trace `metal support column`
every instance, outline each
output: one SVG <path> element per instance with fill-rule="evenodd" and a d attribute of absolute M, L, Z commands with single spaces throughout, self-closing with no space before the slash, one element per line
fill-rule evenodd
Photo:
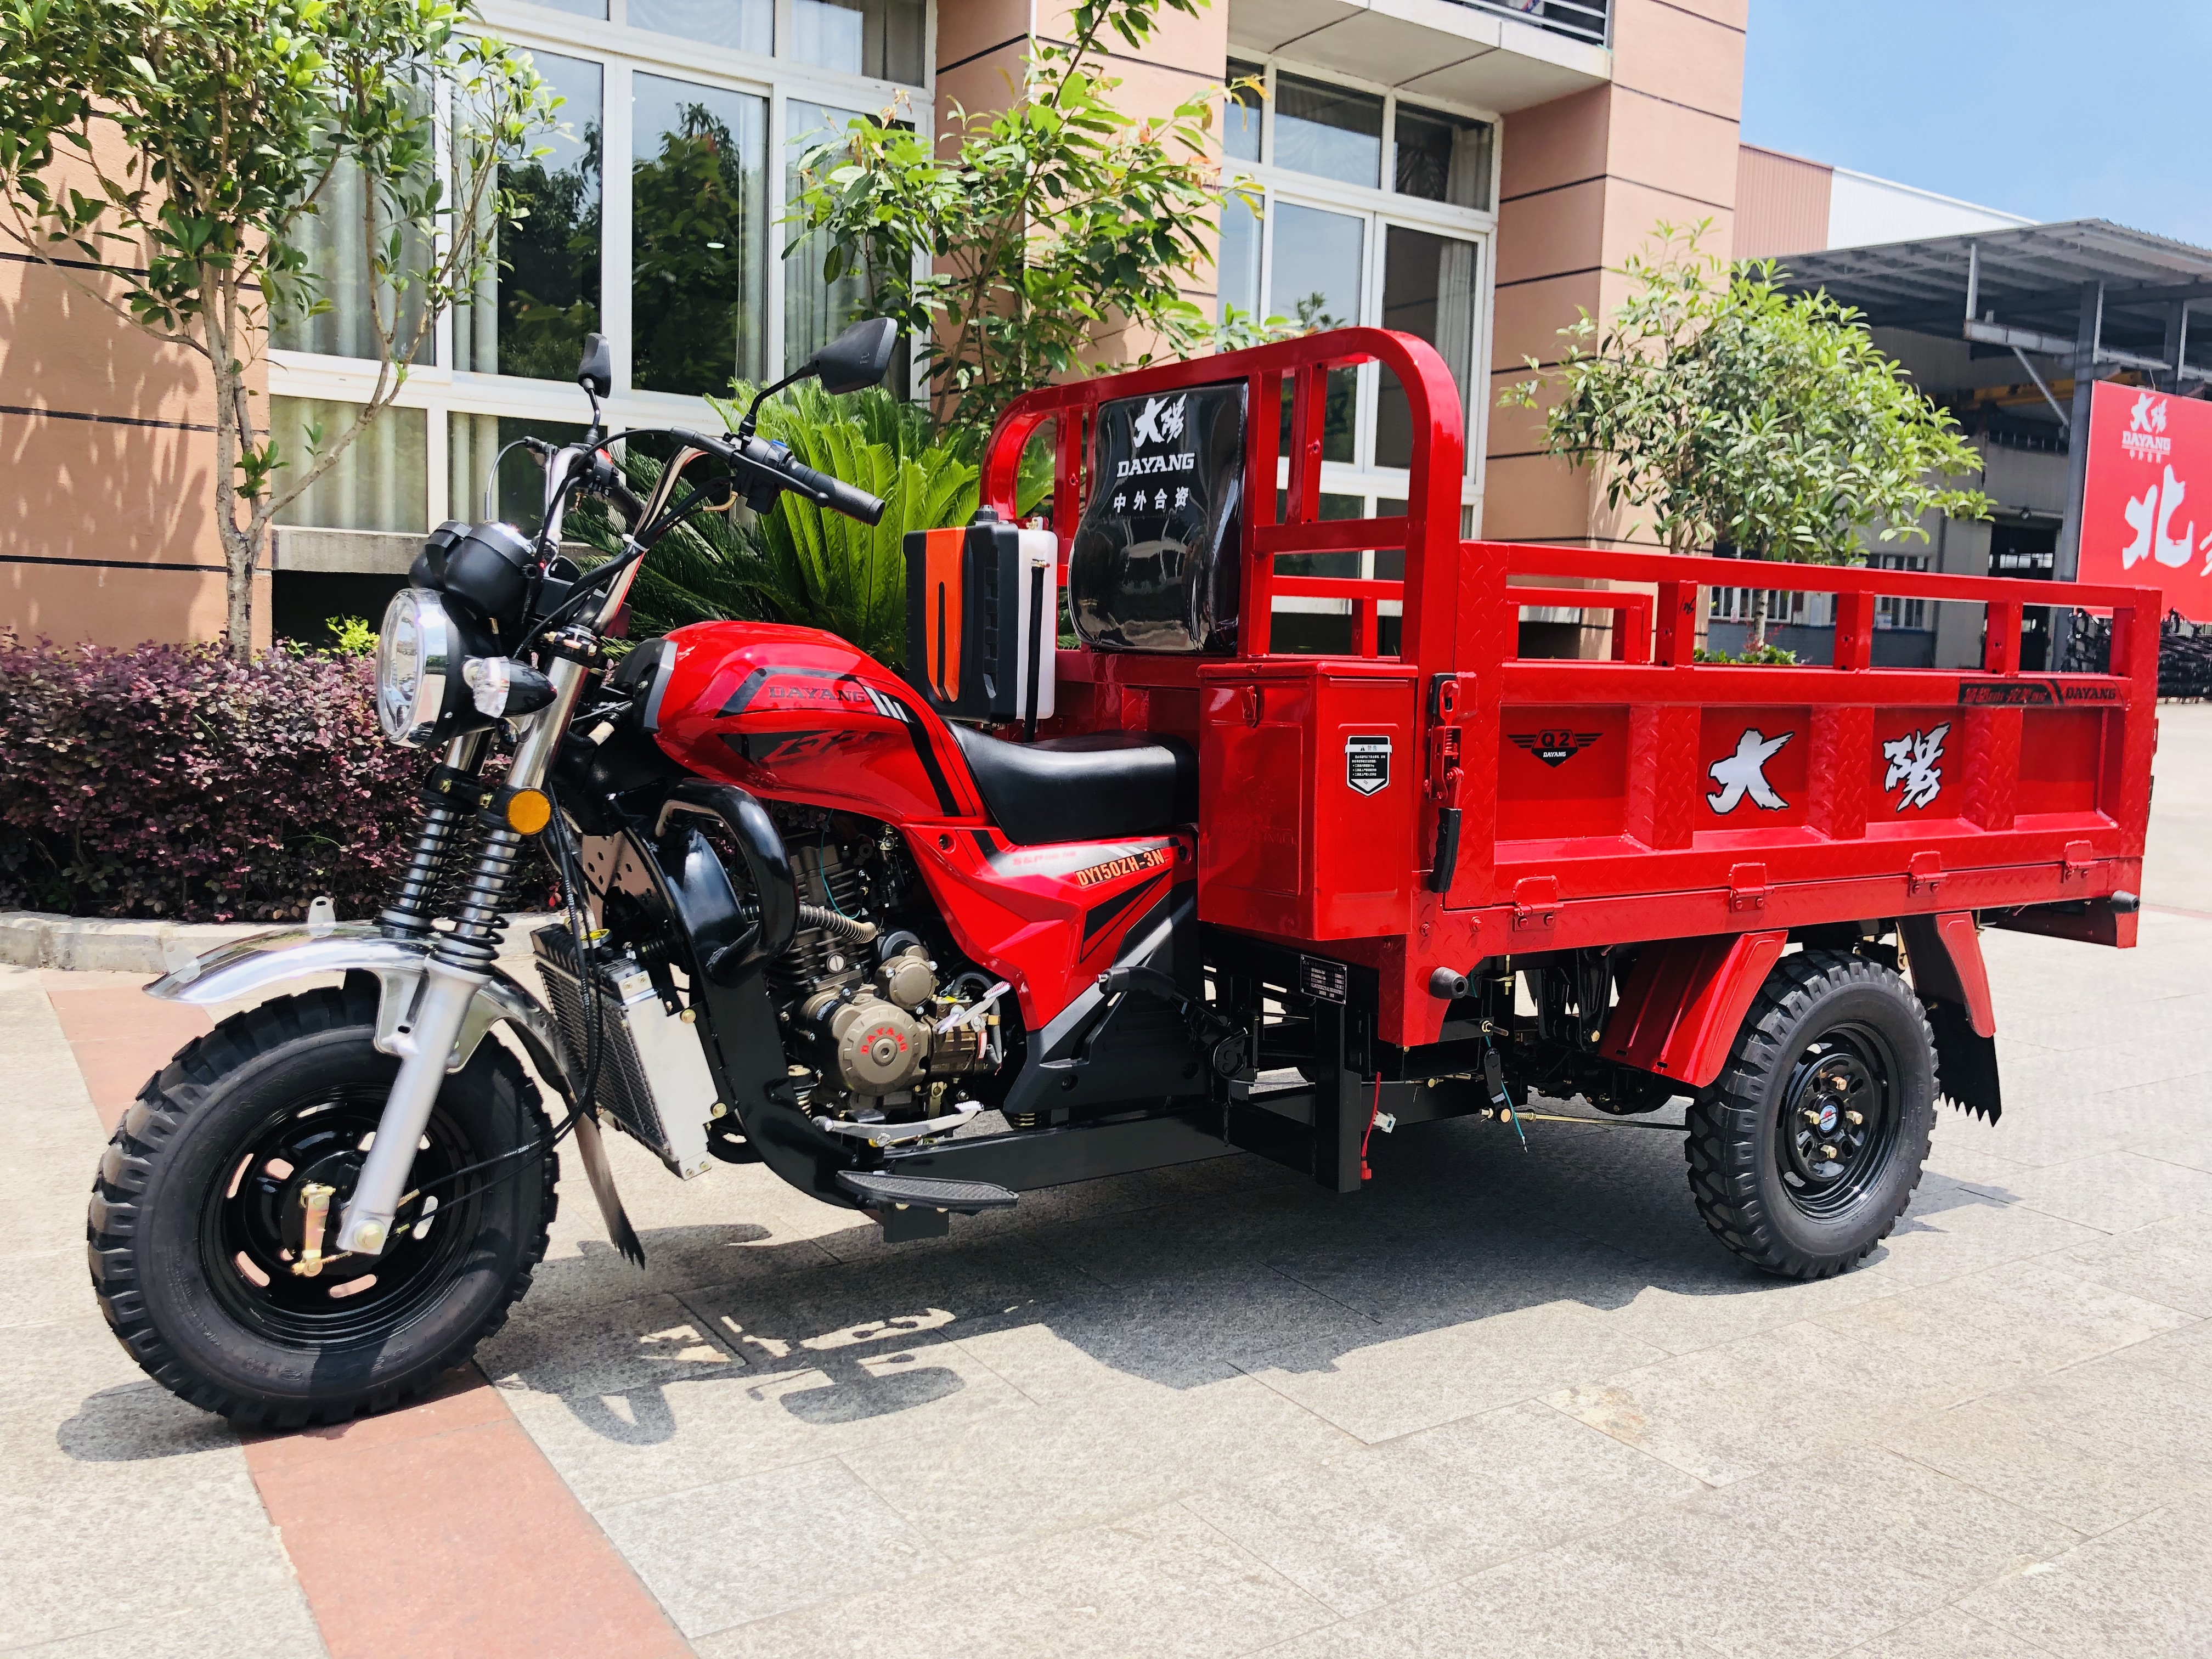
<path fill-rule="evenodd" d="M 2181 392 L 2183 384 L 2182 372 L 2187 342 L 2188 301 L 2178 301 L 2168 306 L 2162 355 L 2171 368 L 2168 373 L 2153 381 L 2169 393 Z"/>
<path fill-rule="evenodd" d="M 2069 423 L 2069 472 L 2064 518 L 2057 545 L 2054 575 L 2059 580 L 2074 580 L 2078 567 L 2082 510 L 2086 489 L 2091 406 L 2097 374 L 2104 293 L 2102 282 L 2083 283 L 2073 364 L 2074 378 L 2071 418 Z M 2075 614 L 2070 607 L 2053 607 L 2050 666 L 2056 671 L 2066 668 L 2070 651 Z"/>
<path fill-rule="evenodd" d="M 1360 1151 L 1371 1115 L 1372 1085 L 1366 1076 L 1367 1047 L 1352 1012 L 1342 1005 L 1319 1004 L 1315 1010 L 1320 1060 L 1333 1071 L 1316 1091 L 1313 1129 L 1314 1174 L 1320 1186 L 1339 1193 L 1357 1192 L 1362 1186 Z"/>

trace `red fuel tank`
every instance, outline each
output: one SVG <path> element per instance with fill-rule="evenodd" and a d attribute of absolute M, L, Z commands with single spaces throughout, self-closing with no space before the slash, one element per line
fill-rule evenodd
<path fill-rule="evenodd" d="M 714 622 L 682 628 L 670 635 L 676 661 L 660 710 L 658 741 L 670 756 L 695 774 L 739 785 L 759 795 L 847 810 L 895 823 L 981 819 L 985 811 L 945 724 L 900 678 L 845 641 L 819 629 L 755 622 Z"/>

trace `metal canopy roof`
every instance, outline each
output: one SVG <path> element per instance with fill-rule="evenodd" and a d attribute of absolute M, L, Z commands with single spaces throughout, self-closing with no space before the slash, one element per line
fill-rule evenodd
<path fill-rule="evenodd" d="M 1863 312 L 1870 326 L 1899 328 L 2070 358 L 2075 353 L 2085 283 L 2104 283 L 2099 363 L 2163 370 L 2171 367 L 2164 356 L 2176 308 L 2195 303 L 2212 311 L 2212 251 L 2095 219 L 1793 255 L 1781 260 L 1790 288 L 1820 289 Z M 2191 380 L 2206 378 L 2212 355 L 2212 319 L 2189 317 L 2183 374 Z"/>

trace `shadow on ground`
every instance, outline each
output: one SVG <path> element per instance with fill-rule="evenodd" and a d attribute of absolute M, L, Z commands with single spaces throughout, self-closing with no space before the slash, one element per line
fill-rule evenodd
<path fill-rule="evenodd" d="M 1688 1194 L 1679 1133 L 1654 1132 L 1680 1110 L 1637 1122 L 1531 1123 L 1526 1152 L 1502 1128 L 1470 1120 L 1411 1127 L 1371 1149 L 1375 1181 L 1359 1194 L 1338 1197 L 1258 1158 L 1240 1154 L 1115 1182 L 1026 1195 L 1014 1212 L 963 1223 L 945 1240 L 887 1247 L 872 1223 L 809 1238 L 762 1242 L 761 1229 L 702 1225 L 643 1231 L 651 1268 L 639 1276 L 596 1241 L 546 1265 L 486 1366 L 509 1386 L 560 1398 L 580 1423 L 613 1443 L 654 1445 L 677 1431 L 670 1389 L 736 1381 L 808 1426 L 853 1424 L 936 1403 L 969 1386 L 951 1346 L 1037 1328 L 1114 1373 L 1182 1390 L 1243 1371 L 1328 1372 L 1360 1348 L 1566 1303 L 1607 1315 L 1655 1289 L 1688 1297 L 1764 1297 L 1792 1287 L 1740 1263 L 1705 1230 Z M 1931 1175 L 1893 1237 L 1928 1230 L 1944 1212 L 2001 1200 Z M 625 1275 L 635 1285 L 629 1303 L 612 1302 Z M 991 1363 L 1023 1388 L 1019 1369 Z"/>

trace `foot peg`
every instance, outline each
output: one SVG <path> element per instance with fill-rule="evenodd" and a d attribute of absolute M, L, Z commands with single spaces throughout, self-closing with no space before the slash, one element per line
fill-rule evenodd
<path fill-rule="evenodd" d="M 836 1181 L 881 1223 L 887 1243 L 945 1235 L 949 1231 L 949 1213 L 975 1214 L 982 1211 L 1013 1207 L 1018 1194 L 992 1183 L 881 1172 L 840 1170 Z"/>

